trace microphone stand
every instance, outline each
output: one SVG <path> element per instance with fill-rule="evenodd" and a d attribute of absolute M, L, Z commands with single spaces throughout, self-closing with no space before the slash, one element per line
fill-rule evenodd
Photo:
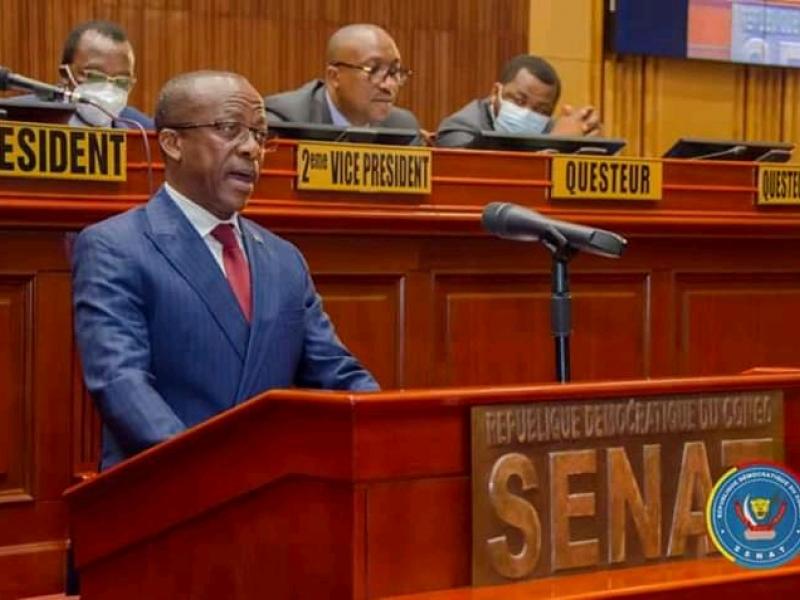
<path fill-rule="evenodd" d="M 571 313 L 571 298 L 568 281 L 568 263 L 578 251 L 569 244 L 564 236 L 552 226 L 541 239 L 542 243 L 552 252 L 552 267 L 551 322 L 551 331 L 554 338 L 556 380 L 561 383 L 567 383 L 571 380 L 570 367 L 570 353 Z"/>

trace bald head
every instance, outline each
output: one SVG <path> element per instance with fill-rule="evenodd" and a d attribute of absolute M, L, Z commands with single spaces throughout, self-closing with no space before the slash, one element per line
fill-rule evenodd
<path fill-rule="evenodd" d="M 220 71 L 203 70 L 181 74 L 169 80 L 161 89 L 157 102 L 155 114 L 155 125 L 157 130 L 176 124 L 193 121 L 193 115 L 197 109 L 218 101 L 221 90 L 231 89 L 242 86 L 255 90 L 245 77 L 235 73 Z"/>
<path fill-rule="evenodd" d="M 403 81 L 398 82 L 397 69 L 402 66 L 399 51 L 392 37 L 380 27 L 370 24 L 356 24 L 343 27 L 334 33 L 328 42 L 325 81 L 328 94 L 339 112 L 353 125 L 361 126 L 381 123 L 388 117 Z M 390 69 L 393 75 L 387 76 Z"/>
<path fill-rule="evenodd" d="M 263 145 L 266 137 L 267 121 L 262 97 L 244 77 L 230 72 L 200 71 L 180 75 L 172 79 L 162 89 L 157 103 L 156 122 L 160 147 L 165 165 L 165 179 L 173 188 L 220 219 L 226 219 L 243 207 L 252 193 L 259 176 L 264 155 Z"/>
<path fill-rule="evenodd" d="M 354 53 L 358 53 L 360 49 L 387 43 L 394 45 L 394 41 L 386 31 L 377 25 L 369 24 L 353 24 L 342 27 L 329 38 L 326 56 L 327 62 L 346 60 Z"/>

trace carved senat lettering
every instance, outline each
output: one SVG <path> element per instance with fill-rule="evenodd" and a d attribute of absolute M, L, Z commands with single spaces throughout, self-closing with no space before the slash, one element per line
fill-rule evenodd
<path fill-rule="evenodd" d="M 534 465 L 528 457 L 518 453 L 509 453 L 500 457 L 493 466 L 489 481 L 489 496 L 498 518 L 521 532 L 523 540 L 521 549 L 517 552 L 512 552 L 506 535 L 490 538 L 487 542 L 488 552 L 492 566 L 502 576 L 512 579 L 520 579 L 529 575 L 537 565 L 541 551 L 541 523 L 537 512 L 533 505 L 524 498 L 512 493 L 509 487 L 509 480 L 513 477 L 518 477 L 521 481 L 522 492 L 537 488 L 538 480 Z"/>
<path fill-rule="evenodd" d="M 707 499 L 712 485 L 705 443 L 698 441 L 684 443 L 681 466 L 675 500 L 672 523 L 667 553 L 670 557 L 683 555 L 686 549 L 687 539 L 691 537 L 697 537 L 697 555 L 708 554 L 711 548 L 707 534 L 704 510 Z"/>
<path fill-rule="evenodd" d="M 626 509 L 629 510 L 641 544 L 644 556 L 648 558 L 655 558 L 660 555 L 661 543 L 661 448 L 658 443 L 642 447 L 642 472 L 644 487 L 644 500 L 625 450 L 621 447 L 608 448 L 606 456 L 608 503 L 608 559 L 610 563 L 624 562 L 626 558 Z"/>
<path fill-rule="evenodd" d="M 595 492 L 569 494 L 569 478 L 573 475 L 596 472 L 596 450 L 586 450 L 551 452 L 549 456 L 550 466 L 550 496 L 552 571 L 594 565 L 598 563 L 599 555 L 599 542 L 597 538 L 571 541 L 569 520 L 574 517 L 594 516 L 596 509 Z"/>

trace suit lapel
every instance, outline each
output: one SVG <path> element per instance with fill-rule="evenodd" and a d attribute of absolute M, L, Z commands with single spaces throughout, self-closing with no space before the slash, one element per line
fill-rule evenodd
<path fill-rule="evenodd" d="M 146 232 L 157 248 L 176 270 L 197 293 L 229 340 L 233 348 L 241 360 L 245 359 L 250 329 L 226 278 L 214 259 L 205 242 L 199 235 L 164 189 L 162 188 L 147 205 L 145 210 L 149 221 L 150 229 Z"/>
<path fill-rule="evenodd" d="M 247 348 L 243 374 L 237 395 L 237 403 L 246 400 L 254 393 L 254 382 L 266 380 L 262 370 L 271 368 L 267 355 L 270 347 L 269 340 L 269 330 L 274 326 L 279 308 L 279 267 L 269 242 L 257 228 L 245 218 L 239 218 L 250 266 L 253 307 L 250 327 L 251 333 Z"/>
<path fill-rule="evenodd" d="M 333 124 L 333 121 L 328 104 L 325 97 L 325 86 L 324 82 L 320 82 L 320 84 L 314 91 L 312 95 L 311 110 L 311 123 Z"/>

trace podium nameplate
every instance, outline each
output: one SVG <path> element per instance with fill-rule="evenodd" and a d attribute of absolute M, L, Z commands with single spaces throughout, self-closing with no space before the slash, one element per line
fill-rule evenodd
<path fill-rule="evenodd" d="M 705 503 L 714 481 L 732 465 L 759 458 L 781 461 L 783 453 L 783 398 L 781 392 L 740 392 L 714 394 L 614 399 L 474 407 L 472 411 L 473 551 L 473 585 L 485 585 L 571 573 L 575 570 L 639 565 L 677 558 L 693 558 L 715 552 L 706 534 Z"/>

